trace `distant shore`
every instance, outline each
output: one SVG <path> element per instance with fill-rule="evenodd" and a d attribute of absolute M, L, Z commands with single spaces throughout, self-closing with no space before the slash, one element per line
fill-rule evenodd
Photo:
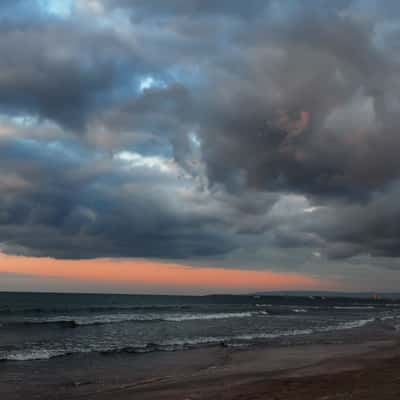
<path fill-rule="evenodd" d="M 54 382 L 48 372 L 40 371 L 46 363 L 4 363 L 0 367 L 0 390 L 2 400 L 11 400 L 31 398 L 51 399 L 122 400 L 138 399 L 143 400 L 203 400 L 255 400 L 259 399 L 306 400 L 322 399 L 383 400 L 400 398 L 400 338 L 397 332 L 384 339 L 356 344 L 330 344 L 271 347 L 266 346 L 242 350 L 219 347 L 200 349 L 183 352 L 135 355 L 118 358 L 104 356 L 98 359 L 76 359 L 75 364 L 66 365 L 64 360 L 54 360 L 52 368 L 64 381 Z M 27 376 L 26 384 L 16 387 L 12 385 L 12 377 L 22 372 L 21 367 L 31 371 L 31 376 Z M 41 378 L 40 382 L 28 381 L 36 374 Z"/>

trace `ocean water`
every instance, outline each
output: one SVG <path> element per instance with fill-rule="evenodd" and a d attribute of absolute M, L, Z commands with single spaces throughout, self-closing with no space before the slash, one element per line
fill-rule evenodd
<path fill-rule="evenodd" d="M 0 361 L 19 362 L 93 353 L 109 354 L 114 353 L 138 353 L 164 351 L 184 351 L 195 347 L 210 346 L 246 347 L 262 343 L 273 344 L 289 344 L 335 340 L 348 333 L 355 335 L 362 329 L 384 329 L 395 330 L 400 328 L 400 302 L 385 300 L 307 297 L 265 296 L 165 296 L 127 295 L 59 294 L 0 293 Z"/>

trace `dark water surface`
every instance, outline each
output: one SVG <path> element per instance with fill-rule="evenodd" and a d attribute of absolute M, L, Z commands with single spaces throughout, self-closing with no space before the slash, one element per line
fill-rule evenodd
<path fill-rule="evenodd" d="M 362 299 L 264 296 L 166 296 L 124 295 L 0 293 L 0 360 L 18 362 L 89 354 L 136 353 L 163 351 L 182 351 L 198 347 L 218 345 L 244 347 L 260 343 L 283 344 L 336 340 L 345 333 L 357 332 L 360 328 L 397 330 L 400 326 L 400 303 L 395 301 Z"/>

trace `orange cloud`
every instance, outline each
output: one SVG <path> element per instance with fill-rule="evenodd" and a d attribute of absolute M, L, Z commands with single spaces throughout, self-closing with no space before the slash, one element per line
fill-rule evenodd
<path fill-rule="evenodd" d="M 8 255 L 0 253 L 0 273 L 10 273 L 22 275 L 27 275 L 39 278 L 56 278 L 65 279 L 70 281 L 106 284 L 115 289 L 119 285 L 126 287 L 129 283 L 137 287 L 155 286 L 166 289 L 171 288 L 224 289 L 234 291 L 259 290 L 329 288 L 331 284 L 311 276 L 293 273 L 282 273 L 267 271 L 244 270 L 206 267 L 208 268 L 193 267 L 156 261 L 137 259 L 132 260 L 120 259 L 66 260 L 58 260 L 50 258 L 38 258 Z"/>
<path fill-rule="evenodd" d="M 278 115 L 277 121 L 276 123 L 278 127 L 287 133 L 292 136 L 296 136 L 301 134 L 308 128 L 310 120 L 310 113 L 306 111 L 300 111 L 299 115 L 297 119 L 292 119 L 287 111 L 279 110 Z"/>

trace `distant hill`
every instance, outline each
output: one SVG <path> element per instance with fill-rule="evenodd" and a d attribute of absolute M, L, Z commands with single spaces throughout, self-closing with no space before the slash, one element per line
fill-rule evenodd
<path fill-rule="evenodd" d="M 270 291 L 266 292 L 258 292 L 250 294 L 256 296 L 282 296 L 305 297 L 313 296 L 316 297 L 327 297 L 360 298 L 372 298 L 395 299 L 400 299 L 400 293 L 360 292 L 347 292 L 325 291 Z"/>

